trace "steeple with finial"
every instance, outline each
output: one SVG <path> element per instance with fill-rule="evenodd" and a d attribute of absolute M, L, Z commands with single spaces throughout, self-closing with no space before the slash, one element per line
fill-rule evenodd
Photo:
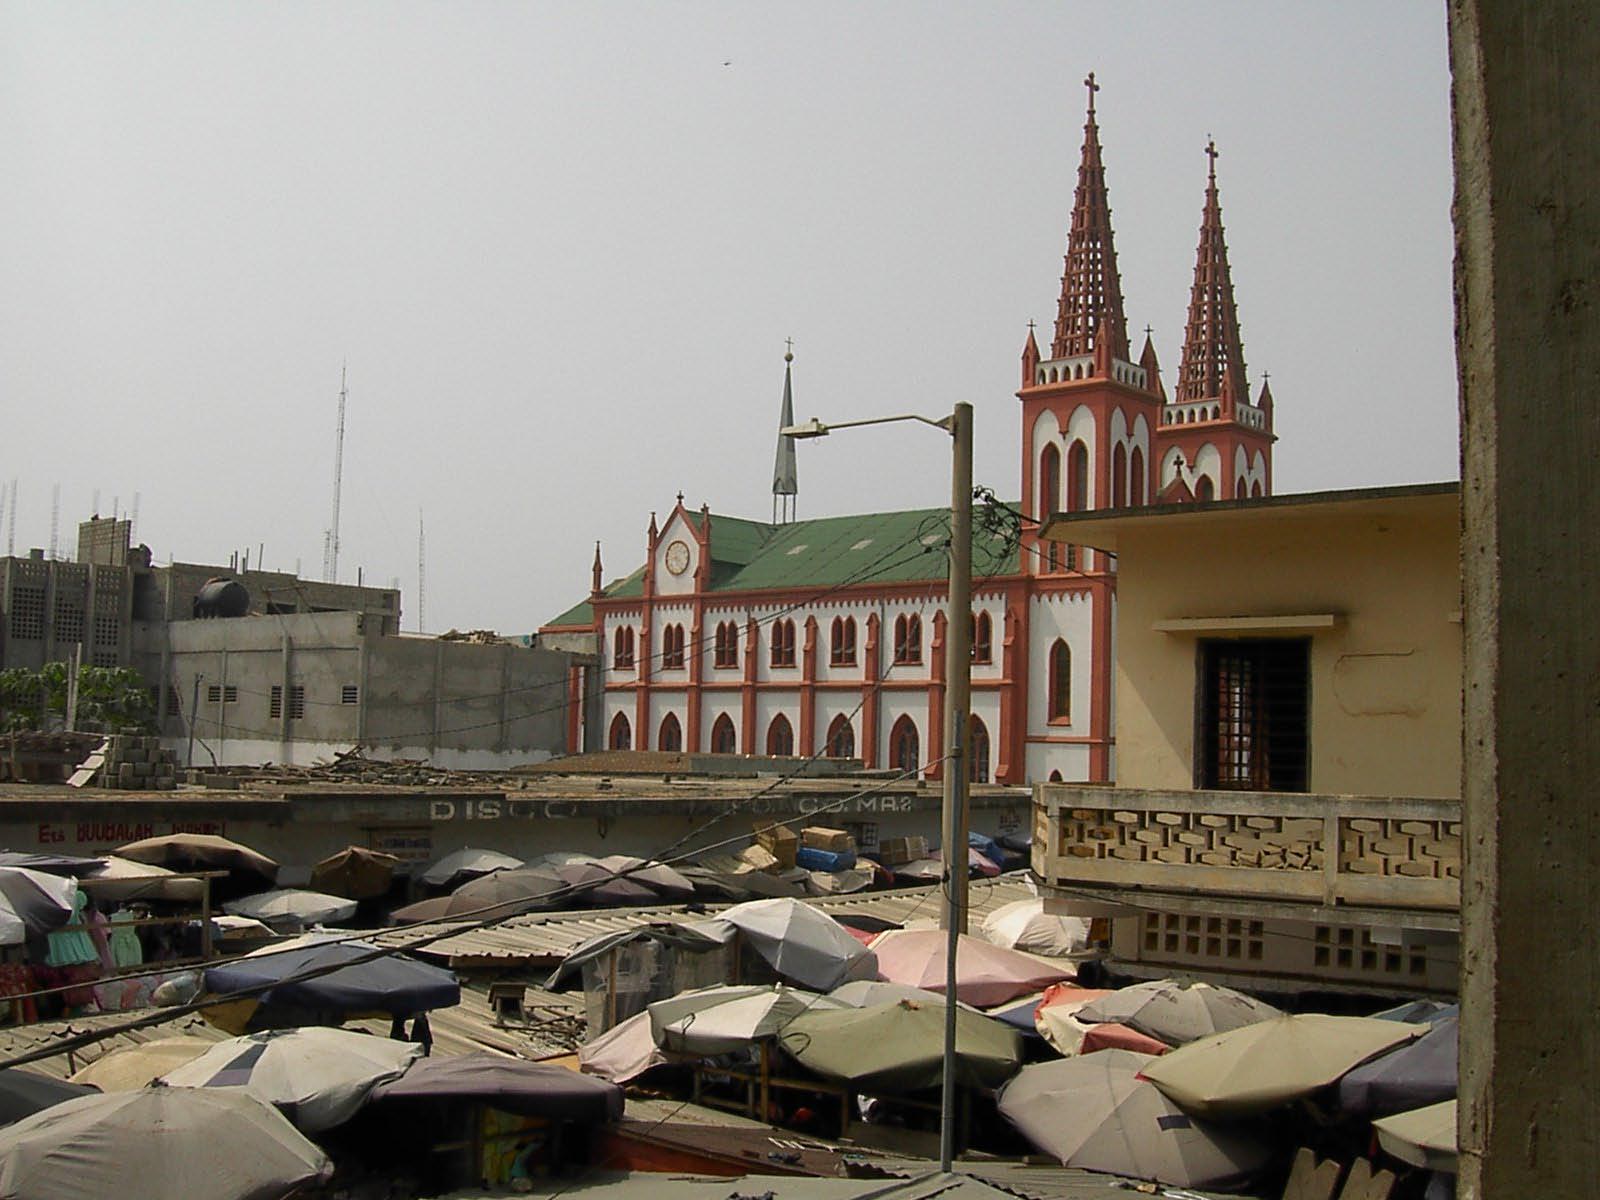
<path fill-rule="evenodd" d="M 1091 71 L 1084 82 L 1088 90 L 1087 117 L 1051 354 L 1056 359 L 1092 354 L 1100 337 L 1109 338 L 1111 358 L 1127 361 L 1128 351 L 1125 315 L 1113 239 L 1103 160 L 1094 100 L 1099 87 Z"/>
<path fill-rule="evenodd" d="M 773 524 L 784 524 L 794 522 L 797 496 L 797 458 L 793 436 L 783 435 L 782 430 L 795 424 L 792 397 L 792 385 L 793 339 L 786 339 L 785 368 L 777 447 L 772 488 L 773 498 Z"/>
<path fill-rule="evenodd" d="M 1227 411 L 1237 402 L 1248 403 L 1244 359 L 1218 196 L 1216 165 L 1218 154 L 1214 141 L 1207 139 L 1208 178 L 1176 396 L 1177 404 L 1217 399 Z"/>
<path fill-rule="evenodd" d="M 591 599 L 599 598 L 603 593 L 603 571 L 601 553 L 601 543 L 597 540 L 595 544 L 595 551 L 592 566 L 591 591 Z"/>

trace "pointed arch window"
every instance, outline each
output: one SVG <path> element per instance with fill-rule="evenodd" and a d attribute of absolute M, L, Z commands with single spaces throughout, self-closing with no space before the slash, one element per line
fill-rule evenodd
<path fill-rule="evenodd" d="M 1053 515 L 1061 510 L 1060 465 L 1060 453 L 1056 445 L 1052 443 L 1046 446 L 1040 457 L 1039 482 L 1039 493 L 1037 509 L 1042 519 Z"/>
<path fill-rule="evenodd" d="M 847 716 L 840 714 L 833 719 L 828 730 L 826 745 L 826 756 L 832 758 L 855 758 L 855 736 L 852 724 Z"/>
<path fill-rule="evenodd" d="M 894 652 L 894 664 L 915 665 L 922 663 L 922 628 L 919 614 L 903 614 L 896 618 Z"/>
<path fill-rule="evenodd" d="M 988 731 L 984 723 L 980 718 L 973 716 L 970 721 L 970 727 L 968 749 L 969 775 L 970 781 L 974 783 L 990 783 L 990 743 Z"/>
<path fill-rule="evenodd" d="M 1124 507 L 1127 502 L 1127 457 L 1125 447 L 1119 443 L 1113 451 L 1112 472 L 1112 506 L 1116 508 Z"/>
<path fill-rule="evenodd" d="M 1055 783 L 1060 783 L 1064 781 L 1060 769 L 1054 769 L 1049 773 L 1048 782 Z"/>
<path fill-rule="evenodd" d="M 1250 494 L 1252 498 L 1260 498 L 1264 496 L 1263 485 L 1258 479 L 1251 487 Z"/>
<path fill-rule="evenodd" d="M 781 713 L 774 717 L 768 729 L 766 743 L 766 752 L 769 757 L 786 757 L 794 755 L 794 738 L 792 726 L 786 716 Z"/>
<path fill-rule="evenodd" d="M 1053 723 L 1071 723 L 1072 654 L 1066 640 L 1057 640 L 1051 648 L 1048 667 L 1048 719 Z"/>
<path fill-rule="evenodd" d="M 673 669 L 683 668 L 685 664 L 685 632 L 682 624 L 674 623 L 666 626 L 663 630 L 662 668 Z"/>
<path fill-rule="evenodd" d="M 618 712 L 614 717 L 609 729 L 608 742 L 609 748 L 613 750 L 625 750 L 632 749 L 632 736 L 631 725 L 625 713 Z"/>
<path fill-rule="evenodd" d="M 1130 502 L 1135 505 L 1144 505 L 1147 501 L 1144 454 L 1141 447 L 1135 446 L 1131 452 L 1129 464 L 1130 490 Z"/>
<path fill-rule="evenodd" d="M 856 649 L 857 633 L 856 623 L 853 617 L 836 618 L 832 622 L 830 645 L 830 666 L 855 666 L 857 661 Z"/>
<path fill-rule="evenodd" d="M 1248 485 L 1245 476 L 1241 475 L 1236 478 L 1234 498 L 1245 498 L 1248 494 Z"/>
<path fill-rule="evenodd" d="M 657 749 L 663 751 L 678 752 L 683 750 L 682 728 L 676 714 L 669 713 L 663 718 L 658 732 Z"/>
<path fill-rule="evenodd" d="M 1067 452 L 1067 479 L 1066 502 L 1067 510 L 1072 512 L 1083 511 L 1089 508 L 1088 487 L 1088 449 L 1081 440 L 1075 440 Z"/>
<path fill-rule="evenodd" d="M 632 669 L 635 665 L 635 635 L 632 626 L 620 626 L 615 630 L 613 653 L 613 669 L 625 670 Z"/>
<path fill-rule="evenodd" d="M 793 667 L 795 663 L 795 631 L 794 622 L 788 618 L 773 622 L 770 633 L 770 662 L 772 667 Z"/>
<path fill-rule="evenodd" d="M 1194 488 L 1194 496 L 1197 501 L 1207 502 L 1215 499 L 1215 487 L 1209 475 L 1201 475 L 1198 479 Z"/>
<path fill-rule="evenodd" d="M 971 656 L 974 664 L 990 664 L 993 660 L 992 618 L 988 612 L 979 612 L 972 618 L 971 629 Z"/>
<path fill-rule="evenodd" d="M 733 723 L 728 714 L 724 713 L 719 715 L 713 724 L 711 732 L 711 752 L 717 754 L 737 754 L 737 734 Z"/>
<path fill-rule="evenodd" d="M 916 770 L 920 767 L 920 743 L 918 731 L 915 723 L 909 715 L 902 715 L 893 725 L 890 735 L 890 764 L 894 769 L 905 772 Z"/>
<path fill-rule="evenodd" d="M 717 625 L 714 636 L 714 666 L 718 668 L 736 668 L 738 664 L 738 627 L 734 621 L 724 621 Z"/>

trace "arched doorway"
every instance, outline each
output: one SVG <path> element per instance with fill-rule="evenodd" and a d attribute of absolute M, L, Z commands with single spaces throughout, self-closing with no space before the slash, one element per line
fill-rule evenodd
<path fill-rule="evenodd" d="M 890 764 L 898 770 L 908 772 L 920 769 L 920 740 L 916 724 L 909 715 L 902 715 L 895 723 L 891 730 L 890 739 Z"/>

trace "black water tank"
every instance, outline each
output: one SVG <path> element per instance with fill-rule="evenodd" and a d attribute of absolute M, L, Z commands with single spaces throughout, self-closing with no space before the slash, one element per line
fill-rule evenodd
<path fill-rule="evenodd" d="M 235 579 L 212 578 L 205 583 L 195 597 L 193 606 L 194 616 L 198 618 L 232 618 L 245 616 L 249 610 L 249 595 L 247 589 Z"/>

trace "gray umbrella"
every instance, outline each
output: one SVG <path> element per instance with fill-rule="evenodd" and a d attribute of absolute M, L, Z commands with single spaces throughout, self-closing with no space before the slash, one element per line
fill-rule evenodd
<path fill-rule="evenodd" d="M 327 1157 L 269 1105 L 238 1089 L 150 1087 L 134 1091 L 86 1096 L 51 1107 L 0 1131 L 0 1200 L 80 1200 L 84 1197 L 114 1197 L 121 1200 L 279 1200 L 305 1184 L 327 1179 L 333 1169 Z"/>
<path fill-rule="evenodd" d="M 1081 1022 L 1118 1022 L 1174 1047 L 1282 1015 L 1279 1009 L 1232 989 L 1194 981 L 1166 979 L 1124 987 L 1085 1006 L 1076 1015 Z"/>
<path fill-rule="evenodd" d="M 1245 1182 L 1266 1166 L 1271 1156 L 1267 1148 L 1236 1132 L 1191 1118 L 1138 1074 L 1155 1057 L 1112 1048 L 1088 1055 L 1027 1066 L 998 1095 L 998 1109 L 1031 1143 L 1066 1166 L 1100 1171 L 1185 1188 L 1228 1188 Z"/>
<path fill-rule="evenodd" d="M 1376 1116 L 1412 1110 L 1453 1098 L 1457 1092 L 1458 1018 L 1450 1017 L 1433 1024 L 1429 1032 L 1419 1039 L 1356 1068 L 1343 1077 L 1339 1084 L 1339 1107 L 1350 1114 Z"/>

